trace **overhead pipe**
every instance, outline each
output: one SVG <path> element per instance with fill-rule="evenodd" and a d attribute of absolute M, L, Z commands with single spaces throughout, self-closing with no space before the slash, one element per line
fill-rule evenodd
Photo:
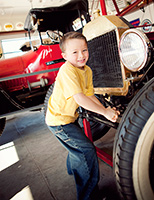
<path fill-rule="evenodd" d="M 100 0 L 101 9 L 102 11 L 102 15 L 107 15 L 106 5 L 105 4 L 105 0 Z"/>
<path fill-rule="evenodd" d="M 117 14 L 115 15 L 119 16 L 123 16 L 138 5 L 138 4 L 142 2 L 142 0 L 137 0 L 135 1 L 131 4 L 125 8 L 120 12 L 118 6 L 116 2 L 116 0 L 112 0 L 114 5 L 117 12 Z M 102 11 L 102 15 L 107 15 L 106 7 L 105 2 L 105 0 L 100 0 L 101 9 Z"/>
<path fill-rule="evenodd" d="M 135 1 L 131 4 L 125 8 L 120 12 L 116 15 L 120 16 L 123 16 L 127 13 L 138 5 L 138 4 L 142 2 L 142 0 L 137 0 Z"/>
<path fill-rule="evenodd" d="M 116 2 L 116 0 L 112 0 L 112 1 L 117 12 L 117 15 L 121 14 L 120 13 L 118 6 Z"/>

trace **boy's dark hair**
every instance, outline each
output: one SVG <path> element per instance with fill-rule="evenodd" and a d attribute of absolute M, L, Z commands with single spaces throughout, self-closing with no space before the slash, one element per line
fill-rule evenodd
<path fill-rule="evenodd" d="M 69 32 L 65 34 L 64 35 L 60 41 L 59 46 L 60 44 L 60 48 L 62 52 L 65 52 L 65 44 L 67 40 L 72 39 L 83 39 L 86 43 L 87 45 L 87 41 L 86 38 L 82 33 L 73 31 L 71 32 Z"/>

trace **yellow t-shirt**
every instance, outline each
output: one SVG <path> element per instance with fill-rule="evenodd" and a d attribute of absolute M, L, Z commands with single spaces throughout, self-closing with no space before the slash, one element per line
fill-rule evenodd
<path fill-rule="evenodd" d="M 79 106 L 75 101 L 73 97 L 73 95 L 80 93 L 82 93 L 86 95 L 87 96 L 92 96 L 94 93 L 92 78 L 92 70 L 86 64 L 83 69 L 78 68 L 71 65 L 67 60 L 61 67 L 56 78 L 56 79 L 54 87 L 53 92 L 49 99 L 47 111 L 46 116 L 46 124 L 50 126 L 55 126 L 68 124 L 73 122 L 77 119 L 78 115 L 79 114 L 75 111 Z"/>

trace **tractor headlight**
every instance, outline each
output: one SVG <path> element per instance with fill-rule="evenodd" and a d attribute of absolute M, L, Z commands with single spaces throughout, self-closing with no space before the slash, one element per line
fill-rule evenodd
<path fill-rule="evenodd" d="M 123 33 L 120 40 L 119 47 L 120 58 L 122 62 L 128 70 L 133 71 L 133 72 L 138 71 L 144 67 L 149 60 L 151 55 L 151 44 L 149 40 L 145 34 L 139 30 L 135 29 L 129 29 Z"/>

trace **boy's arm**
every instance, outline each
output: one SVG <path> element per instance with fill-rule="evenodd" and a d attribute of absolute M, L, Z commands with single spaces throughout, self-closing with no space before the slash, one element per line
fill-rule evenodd
<path fill-rule="evenodd" d="M 99 105 L 103 106 L 102 105 L 102 103 L 97 99 L 95 95 L 91 95 L 93 96 L 88 96 L 88 98 L 89 98 Z"/>
<path fill-rule="evenodd" d="M 90 97 L 83 94 L 83 93 L 80 93 L 73 95 L 74 99 L 78 105 L 86 109 L 87 110 L 100 114 L 104 116 L 109 120 L 113 122 L 117 122 L 116 121 L 118 117 L 119 112 L 114 109 L 110 108 L 112 107 L 105 108 L 99 101 L 95 96 L 90 96 Z"/>

